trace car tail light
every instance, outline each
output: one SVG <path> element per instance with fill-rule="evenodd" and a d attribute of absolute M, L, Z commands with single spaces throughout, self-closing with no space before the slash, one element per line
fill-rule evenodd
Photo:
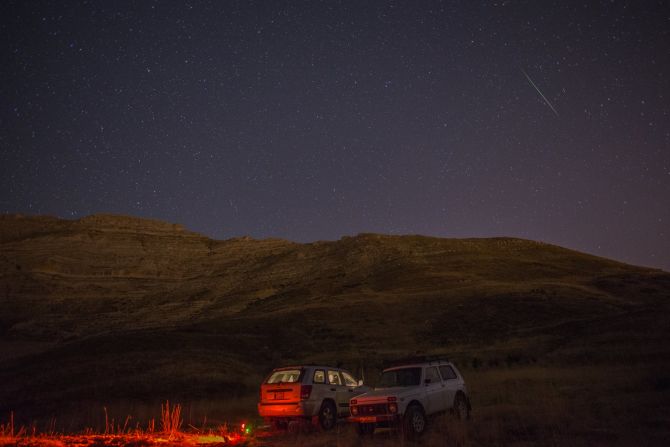
<path fill-rule="evenodd" d="M 358 407 L 356 406 L 351 406 L 350 409 L 352 415 L 354 416 L 358 415 Z"/>
<path fill-rule="evenodd" d="M 392 402 L 388 404 L 388 409 L 389 413 L 393 413 L 394 414 L 398 412 L 398 408 L 397 404 L 398 403 Z"/>
<path fill-rule="evenodd" d="M 312 385 L 301 385 L 300 392 L 300 398 L 301 400 L 305 400 L 309 399 L 310 396 L 312 391 Z"/>
<path fill-rule="evenodd" d="M 357 400 L 356 399 L 352 399 L 350 402 L 350 405 L 355 405 L 357 404 Z"/>

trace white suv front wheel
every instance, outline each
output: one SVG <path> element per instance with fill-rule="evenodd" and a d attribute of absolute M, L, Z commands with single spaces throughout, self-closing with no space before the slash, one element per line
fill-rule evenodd
<path fill-rule="evenodd" d="M 420 436 L 425 431 L 427 422 L 425 414 L 422 408 L 418 405 L 409 405 L 403 419 L 403 430 L 406 438 L 412 438 Z"/>

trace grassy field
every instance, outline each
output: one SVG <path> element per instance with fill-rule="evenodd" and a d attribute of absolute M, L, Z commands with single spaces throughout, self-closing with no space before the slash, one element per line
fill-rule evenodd
<path fill-rule="evenodd" d="M 515 365 L 491 367 L 463 368 L 472 396 L 474 410 L 471 420 L 464 422 L 447 415 L 436 417 L 430 421 L 429 431 L 416 443 L 407 442 L 396 432 L 381 429 L 372 439 L 359 439 L 352 428 L 343 423 L 331 433 L 314 432 L 295 435 L 284 433 L 255 433 L 244 440 L 244 445 L 285 447 L 292 446 L 368 446 L 389 447 L 411 445 L 442 446 L 529 446 L 540 445 L 563 446 L 601 446 L 666 445 L 670 435 L 668 404 L 670 397 L 669 375 L 659 381 L 660 375 L 638 363 L 615 366 L 608 364 L 593 363 L 589 365 Z M 254 413 L 255 397 L 246 397 L 224 401 L 193 401 L 183 407 L 183 430 L 193 433 L 215 430 L 226 421 L 231 427 L 243 420 L 256 428 L 260 423 Z M 156 414 L 156 406 L 126 404 L 108 408 L 109 419 L 119 432 L 131 430 L 136 422 L 142 429 Z M 102 411 L 98 411 L 97 421 L 93 418 L 91 427 L 98 423 L 98 432 L 104 432 Z M 670 365 L 666 359 L 653 365 L 667 372 Z M 136 444 L 137 437 L 124 437 L 127 446 Z M 136 412 L 128 424 L 127 418 L 130 411 Z M 73 416 L 81 416 L 82 412 L 75 412 Z"/>
<path fill-rule="evenodd" d="M 275 366 L 308 362 L 340 364 L 373 385 L 384 362 L 411 354 L 444 354 L 456 361 L 466 378 L 474 403 L 473 419 L 464 425 L 450 419 L 436 420 L 423 445 L 669 445 L 670 417 L 670 273 L 631 266 L 546 244 L 509 238 L 456 240 L 408 236 L 361 235 L 336 241 L 309 244 L 241 239 L 213 241 L 169 224 L 134 219 L 102 216 L 74 221 L 40 218 L 0 218 L 0 422 L 14 413 L 16 425 L 40 432 L 76 433 L 86 429 L 101 433 L 110 418 L 141 428 L 147 425 L 166 400 L 183 404 L 184 427 L 213 428 L 255 418 L 256 395 L 263 376 Z M 253 440 L 271 445 L 350 445 L 361 442 L 344 426 L 335 434 L 312 433 L 289 439 L 273 437 Z M 394 434 L 382 433 L 365 443 L 372 445 L 401 445 Z"/>
<path fill-rule="evenodd" d="M 447 416 L 434 419 L 421 445 L 521 446 L 534 445 L 551 445 L 560 446 L 667 445 L 670 435 L 670 349 L 667 326 L 654 326 L 658 316 L 652 311 L 582 322 L 543 331 L 541 335 L 524 337 L 486 346 L 453 345 L 453 354 L 467 381 L 474 409 L 471 421 L 463 423 Z M 256 388 L 261 376 L 254 371 L 236 395 L 216 386 L 224 377 L 212 378 L 211 393 L 202 393 L 202 374 L 210 369 L 201 365 L 199 371 L 190 363 L 186 369 L 161 371 L 168 377 L 183 375 L 184 383 L 174 384 L 173 394 L 183 405 L 184 427 L 213 429 L 224 424 L 236 425 L 242 421 L 260 425 L 255 413 Z M 38 421 L 38 431 L 53 430 L 63 432 L 76 432 L 86 426 L 100 432 L 104 430 L 104 414 L 99 402 L 108 397 L 106 405 L 109 418 L 120 426 L 131 415 L 130 425 L 146 426 L 160 407 L 160 395 L 147 392 L 143 399 L 124 399 L 132 385 L 139 389 L 137 374 L 122 382 L 113 374 L 99 401 L 79 401 L 80 395 L 66 396 L 61 405 L 53 409 L 54 419 Z M 406 445 L 394 432 L 380 432 L 371 440 L 359 440 L 353 431 L 345 425 L 333 433 L 307 433 L 295 437 L 288 435 L 254 438 L 255 445 L 282 446 L 354 445 L 387 446 Z M 365 366 L 369 384 L 374 382 L 374 375 L 379 366 L 372 357 Z M 119 399 L 111 399 L 109 390 L 120 386 Z M 168 380 L 154 371 L 149 380 Z M 189 386 L 188 377 L 198 382 L 198 386 Z M 574 336 L 568 338 L 564 332 L 569 329 Z M 201 391 L 197 397 L 192 394 L 193 389 Z"/>

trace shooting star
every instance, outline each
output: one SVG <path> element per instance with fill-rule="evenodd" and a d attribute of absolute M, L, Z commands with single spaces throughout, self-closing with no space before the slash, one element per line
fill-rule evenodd
<path fill-rule="evenodd" d="M 560 117 L 558 113 L 551 103 L 540 90 L 526 72 L 525 70 L 521 69 L 522 72 L 525 76 L 529 82 L 539 94 L 545 102 L 551 109 L 557 117 Z"/>

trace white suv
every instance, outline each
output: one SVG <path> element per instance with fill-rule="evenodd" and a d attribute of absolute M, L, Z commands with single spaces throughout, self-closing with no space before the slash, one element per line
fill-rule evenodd
<path fill-rule="evenodd" d="M 471 407 L 465 382 L 457 368 L 446 359 L 429 360 L 414 359 L 383 370 L 378 386 L 374 390 L 358 396 L 350 401 L 351 416 L 349 421 L 357 424 L 358 432 L 362 434 L 372 434 L 377 427 L 400 426 L 407 437 L 417 436 L 425 431 L 428 416 L 444 412 L 451 411 L 461 419 L 469 419 Z"/>
<path fill-rule="evenodd" d="M 328 366 L 302 365 L 279 368 L 272 371 L 261 385 L 258 407 L 259 415 L 276 428 L 289 427 L 292 422 L 310 422 L 320 425 L 322 429 L 328 430 L 334 427 L 337 421 L 337 417 L 346 417 L 350 415 L 349 404 L 351 398 L 370 389 L 363 386 L 362 381 L 358 381 L 347 371 L 339 368 Z"/>

